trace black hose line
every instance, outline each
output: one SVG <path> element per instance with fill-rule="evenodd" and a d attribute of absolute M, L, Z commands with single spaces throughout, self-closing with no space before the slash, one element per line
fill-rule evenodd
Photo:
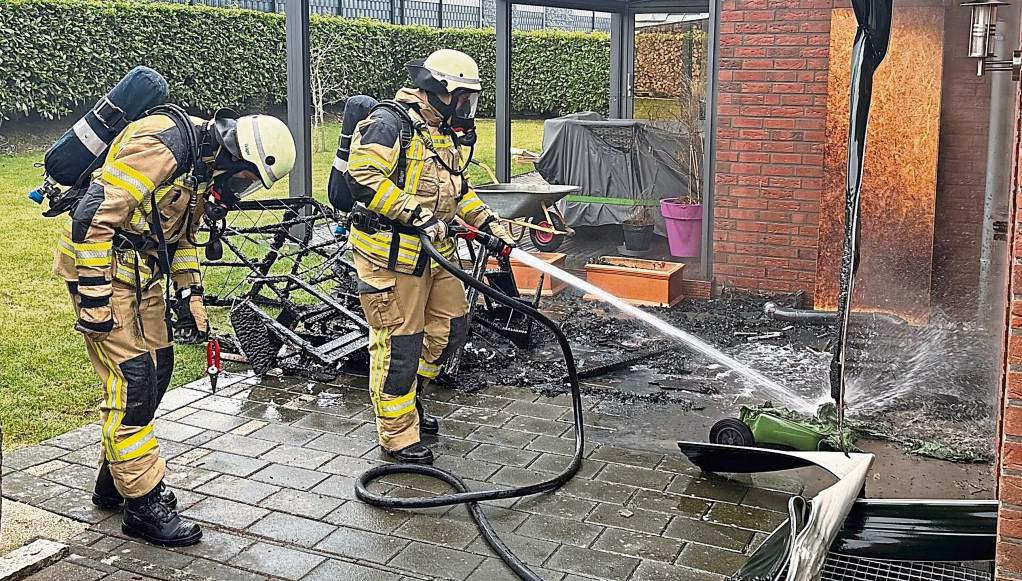
<path fill-rule="evenodd" d="M 522 497 L 555 490 L 573 478 L 580 468 L 584 453 L 584 431 L 581 393 L 574 358 L 567 338 L 555 322 L 531 306 L 499 292 L 473 277 L 446 259 L 436 249 L 427 236 L 421 238 L 423 248 L 437 263 L 467 285 L 503 305 L 520 311 L 547 327 L 556 337 L 565 360 L 572 399 L 575 441 L 574 453 L 568 466 L 560 473 L 548 480 L 527 486 L 506 489 L 471 491 L 461 478 L 449 472 L 432 466 L 409 464 L 387 464 L 370 469 L 358 478 L 355 491 L 357 498 L 373 506 L 388 509 L 416 509 L 465 504 L 487 543 L 500 558 L 522 579 L 528 581 L 543 581 L 520 558 L 515 555 L 499 537 L 477 502 Z M 457 492 L 433 497 L 397 498 L 377 494 L 369 490 L 370 483 L 382 477 L 395 474 L 416 474 L 434 478 L 450 485 Z"/>

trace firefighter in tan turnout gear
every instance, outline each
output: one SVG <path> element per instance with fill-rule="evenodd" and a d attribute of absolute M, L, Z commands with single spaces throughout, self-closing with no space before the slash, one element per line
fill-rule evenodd
<path fill-rule="evenodd" d="M 433 461 L 432 452 L 420 442 L 420 432 L 439 433 L 438 419 L 426 414 L 418 395 L 425 382 L 437 377 L 444 362 L 462 345 L 467 333 L 467 303 L 462 283 L 430 260 L 420 246 L 419 234 L 425 232 L 443 255 L 454 258 L 456 241 L 448 235 L 447 224 L 456 218 L 496 236 L 511 246 L 515 243 L 494 212 L 481 201 L 463 176 L 461 145 L 474 140 L 474 115 L 481 87 L 477 63 L 460 51 L 444 49 L 406 65 L 415 88 L 400 89 L 393 102 L 385 102 L 358 125 L 352 140 L 347 175 L 353 198 L 360 203 L 353 210 L 350 237 L 358 276 L 361 303 L 370 327 L 370 388 L 380 446 L 398 461 L 427 464 Z"/>
<path fill-rule="evenodd" d="M 78 319 L 75 328 L 84 335 L 89 357 L 104 386 L 101 439 L 103 452 L 92 502 L 103 508 L 115 508 L 124 503 L 123 532 L 158 544 L 181 546 L 197 543 L 203 534 L 196 524 L 184 522 L 176 515 L 176 497 L 162 484 L 166 467 L 153 431 L 154 414 L 170 382 L 173 366 L 172 338 L 199 343 L 209 332 L 203 300 L 196 233 L 203 214 L 214 220 L 247 193 L 271 186 L 293 168 L 296 146 L 285 124 L 272 117 L 259 115 L 240 117 L 227 110 L 220 110 L 211 121 L 186 116 L 177 108 L 178 114 L 152 114 L 129 124 L 115 139 L 72 214 L 70 226 L 59 238 L 53 271 L 67 283 Z M 165 298 L 168 275 L 175 290 L 173 330 Z"/>

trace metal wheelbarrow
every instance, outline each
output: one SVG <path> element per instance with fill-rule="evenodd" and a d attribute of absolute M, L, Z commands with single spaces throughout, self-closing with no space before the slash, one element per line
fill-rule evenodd
<path fill-rule="evenodd" d="M 513 184 L 499 183 L 476 187 L 475 190 L 482 201 L 499 214 L 506 223 L 511 234 L 515 239 L 520 241 L 527 231 L 534 246 L 540 251 L 549 252 L 556 251 L 562 244 L 565 238 L 574 236 L 575 231 L 566 225 L 563 217 L 554 204 L 565 196 L 579 192 L 580 188 L 576 186 L 571 186 L 540 184 Z"/>

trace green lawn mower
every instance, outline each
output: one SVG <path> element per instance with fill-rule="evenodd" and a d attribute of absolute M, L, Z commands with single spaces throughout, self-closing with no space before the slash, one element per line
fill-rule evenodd
<path fill-rule="evenodd" d="M 778 408 L 767 404 L 759 407 L 741 406 L 738 418 L 725 418 L 715 423 L 710 429 L 709 438 L 710 443 L 738 446 L 773 448 L 785 450 L 808 451 L 831 450 L 840 449 L 840 432 L 830 418 L 829 408 L 833 409 L 833 404 L 823 405 L 815 418 L 810 418 L 783 408 Z"/>

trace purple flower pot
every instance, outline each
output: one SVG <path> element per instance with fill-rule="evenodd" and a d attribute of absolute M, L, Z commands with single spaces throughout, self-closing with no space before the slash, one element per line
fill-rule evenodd
<path fill-rule="evenodd" d="M 660 203 L 661 213 L 664 218 L 671 255 L 677 257 L 697 257 L 701 255 L 703 208 L 702 204 L 682 204 L 669 199 L 663 199 Z"/>

